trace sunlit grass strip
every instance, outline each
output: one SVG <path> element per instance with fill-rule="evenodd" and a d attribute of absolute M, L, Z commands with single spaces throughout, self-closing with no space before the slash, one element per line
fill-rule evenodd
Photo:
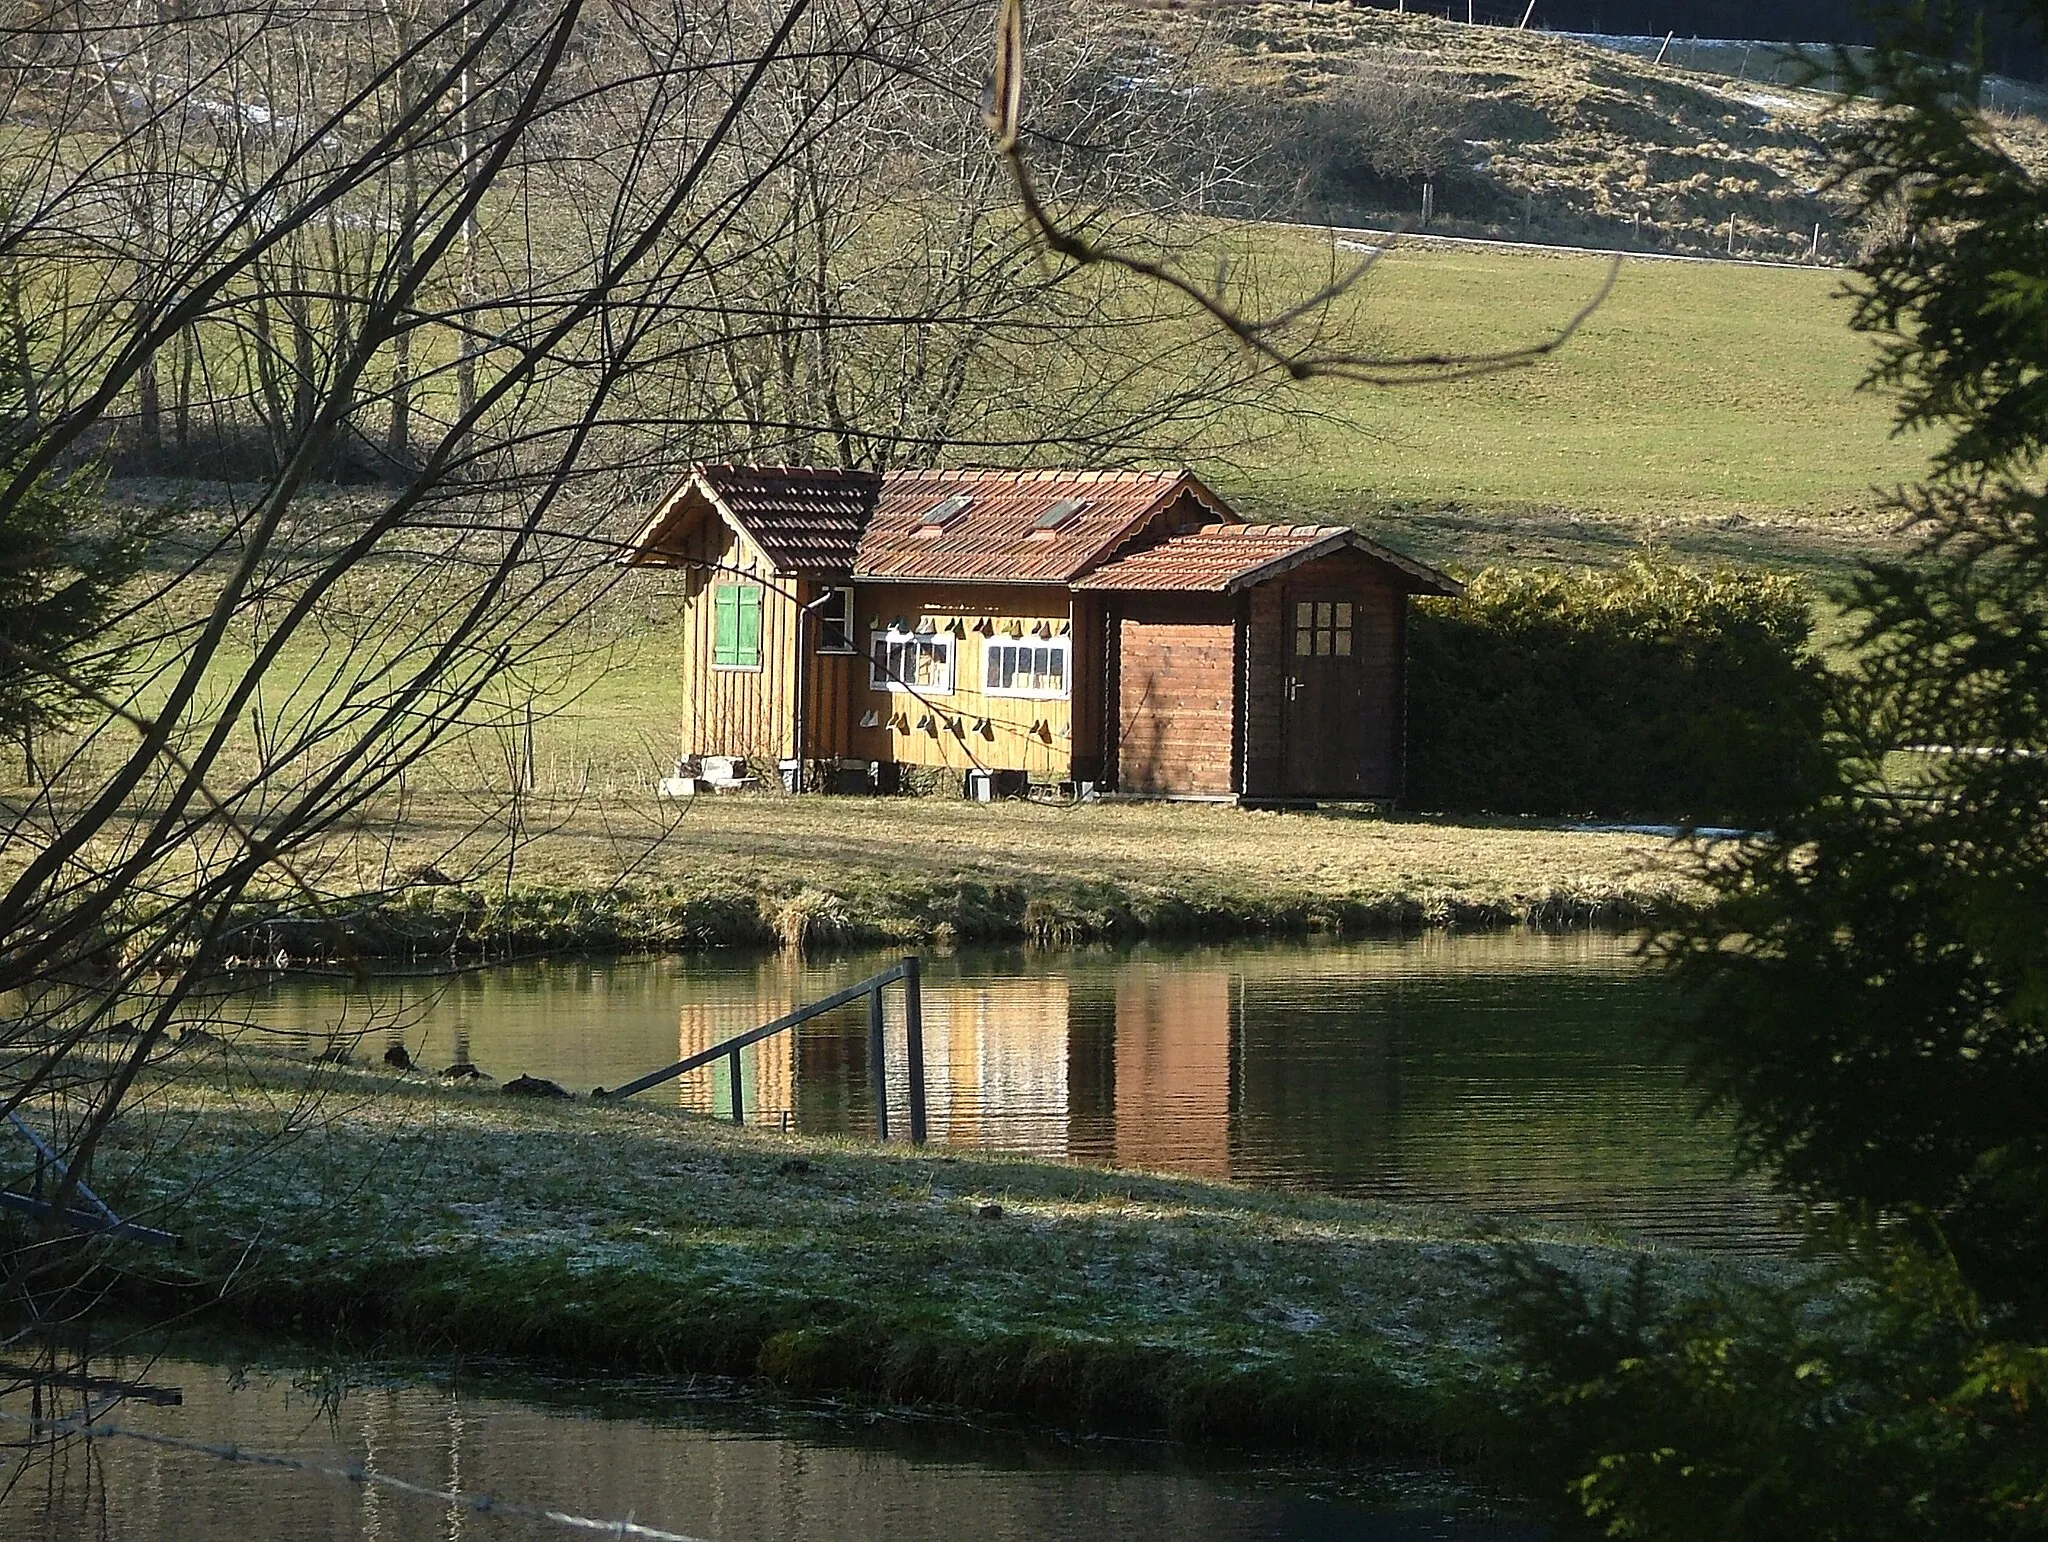
<path fill-rule="evenodd" d="M 230 1320 L 383 1349 L 534 1356 L 580 1366 L 755 1377 L 780 1387 L 1177 1438 L 1387 1452 L 1442 1448 L 1492 1348 L 1476 1309 L 1485 1246 L 1471 1220 L 1450 1214 L 1061 1165 L 744 1131 L 663 1111 L 529 1102 L 425 1081 L 260 1060 L 205 1065 L 157 1086 L 106 1167 L 151 1150 L 114 1197 L 132 1208 L 201 1185 L 178 1222 L 197 1248 L 129 1292 L 164 1307 L 209 1303 Z M 1625 1256 L 1593 1239 L 1557 1235 L 1548 1249 L 1599 1271 Z"/>

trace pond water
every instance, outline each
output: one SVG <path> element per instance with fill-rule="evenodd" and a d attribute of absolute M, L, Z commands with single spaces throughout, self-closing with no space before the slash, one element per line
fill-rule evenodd
<path fill-rule="evenodd" d="M 1518 933 L 1341 943 L 1109 950 L 963 950 L 926 959 L 923 1009 L 931 1138 L 936 1142 L 1590 1225 L 1719 1249 L 1777 1249 L 1789 1241 L 1773 1200 L 1758 1183 L 1731 1178 L 1726 1128 L 1696 1121 L 1681 1072 L 1658 1048 L 1673 1000 L 1616 936 Z M 238 1015 L 318 1049 L 339 1038 L 373 1061 L 394 1041 L 428 1069 L 466 1060 L 501 1080 L 539 1075 L 579 1092 L 621 1084 L 888 966 L 889 954 L 804 961 L 769 954 L 507 966 L 450 976 L 383 977 L 366 983 L 288 976 L 237 1002 Z M 860 1002 L 743 1052 L 742 1098 L 748 1122 L 803 1131 L 872 1133 L 866 1014 Z M 709 1114 L 731 1107 L 724 1060 L 641 1096 Z M 891 989 L 885 1067 L 895 1134 L 906 1128 L 900 991 Z"/>
<path fill-rule="evenodd" d="M 88 1399 L 99 1425 L 282 1461 L 239 1461 L 122 1435 L 23 1442 L 19 1426 L 3 1430 L 0 1536 L 55 1542 L 213 1542 L 233 1538 L 478 1542 L 589 1534 L 527 1515 L 484 1512 L 311 1470 L 355 1467 L 414 1486 L 724 1542 L 1096 1542 L 1105 1537 L 1165 1537 L 1194 1542 L 1534 1542 L 1540 1531 L 1490 1513 L 1427 1473 L 1318 1471 L 1266 1465 L 1190 1468 L 1167 1448 L 1130 1443 L 1078 1446 L 1000 1438 L 944 1424 L 775 1415 L 739 1398 L 715 1402 L 676 1384 L 613 1383 L 601 1398 L 588 1386 L 340 1378 L 330 1373 L 253 1370 L 186 1358 L 98 1360 L 54 1378 L 0 1365 L 0 1414 L 71 1419 Z"/>

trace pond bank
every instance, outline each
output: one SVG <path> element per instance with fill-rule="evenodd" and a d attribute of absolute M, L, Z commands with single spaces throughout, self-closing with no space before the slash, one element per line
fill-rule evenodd
<path fill-rule="evenodd" d="M 136 1257 L 120 1293 L 159 1312 L 201 1310 L 250 1326 L 432 1353 L 531 1355 L 579 1367 L 743 1376 L 784 1388 L 1207 1444 L 1282 1445 L 1338 1453 L 1471 1454 L 1474 1398 L 1492 1346 L 1478 1311 L 1488 1247 L 1467 1217 L 1102 1170 L 745 1131 L 663 1111 L 525 1099 L 405 1077 L 236 1056 L 155 1084 L 98 1171 L 116 1203 L 138 1213 L 189 1192 L 174 1221 L 192 1241 L 177 1258 Z M 1622 1267 L 1630 1250 L 1566 1238 L 1545 1248 L 1598 1273 Z"/>
<path fill-rule="evenodd" d="M 334 839 L 301 864 L 327 891 L 350 895 L 316 914 L 284 891 L 229 943 L 241 961 L 480 960 L 554 953 L 676 953 L 723 946 L 881 946 L 1020 941 L 1049 944 L 1156 939 L 1390 935 L 1442 929 L 1625 927 L 1682 913 L 1703 899 L 1695 847 L 1654 833 L 1580 830 L 1521 821 L 1460 821 L 1342 809 L 1277 812 L 1185 804 L 982 805 L 962 799 L 744 795 L 657 806 L 642 798 L 534 799 L 517 841 L 458 802 L 417 799 Z"/>
<path fill-rule="evenodd" d="M 1135 888 L 1108 882 L 1034 885 L 960 880 L 841 892 L 812 886 L 781 893 L 765 888 L 522 883 L 508 887 L 434 882 L 344 901 L 333 915 L 251 919 L 234 942 L 238 959 L 253 964 L 357 960 L 473 962 L 551 954 L 669 954 L 724 947 L 864 947 L 1022 941 L 1043 947 L 1143 940 L 1401 936 L 1431 930 L 1629 928 L 1678 915 L 1686 907 L 1675 897 L 1610 886 L 1481 897 L 1438 890 L 1398 890 L 1368 894 L 1281 894 Z"/>

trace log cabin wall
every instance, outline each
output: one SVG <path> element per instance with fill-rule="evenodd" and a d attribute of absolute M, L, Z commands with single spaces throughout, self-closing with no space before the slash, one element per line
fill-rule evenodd
<path fill-rule="evenodd" d="M 864 654 L 851 662 L 849 754 L 858 758 L 953 770 L 1023 771 L 1037 782 L 1064 782 L 1074 777 L 1076 678 L 1094 669 L 1076 625 L 1074 598 L 1064 586 L 1032 585 L 857 583 L 854 604 L 856 644 Z M 949 692 L 892 690 L 872 684 L 868 653 L 875 633 L 901 627 L 913 633 L 926 622 L 953 639 L 953 689 Z M 986 688 L 989 648 L 1004 645 L 1059 645 L 1066 650 L 1065 693 L 1059 696 L 991 695 Z M 1089 691 L 1083 685 L 1078 694 L 1085 705 Z"/>
<path fill-rule="evenodd" d="M 1237 663 L 1237 602 L 1222 595 L 1164 595 L 1123 596 L 1116 610 L 1117 737 L 1114 776 L 1120 792 L 1222 797 L 1236 791 L 1234 769 Z"/>
<path fill-rule="evenodd" d="M 774 776 L 777 761 L 794 755 L 795 706 L 797 698 L 797 634 L 802 621 L 797 585 L 776 575 L 759 552 L 726 529 L 724 540 L 692 559 L 712 563 L 686 600 L 682 657 L 683 741 L 687 754 L 746 756 L 763 775 Z M 716 596 L 721 585 L 747 585 L 760 593 L 759 664 L 734 667 L 716 661 Z"/>
<path fill-rule="evenodd" d="M 1406 593 L 1393 574 L 1367 554 L 1349 550 L 1292 570 L 1250 590 L 1245 657 L 1244 745 L 1241 786 L 1247 798 L 1349 796 L 1392 799 L 1400 796 L 1403 764 Z M 1289 734 L 1301 734 L 1301 724 L 1290 720 L 1288 689 L 1295 636 L 1293 605 L 1338 600 L 1352 604 L 1351 644 L 1361 679 L 1354 724 L 1358 750 L 1355 779 L 1338 786 L 1307 785 L 1298 769 L 1289 775 Z"/>

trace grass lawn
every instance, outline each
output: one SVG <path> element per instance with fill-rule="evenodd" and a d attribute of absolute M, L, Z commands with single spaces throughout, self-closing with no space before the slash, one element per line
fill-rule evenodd
<path fill-rule="evenodd" d="M 1476 1306 L 1484 1245 L 1468 1217 L 1096 1169 L 753 1132 L 659 1110 L 517 1099 L 494 1090 L 452 1090 L 416 1077 L 315 1067 L 201 1045 L 174 1054 L 95 1171 L 118 1205 L 170 1204 L 189 1245 L 178 1257 L 135 1256 L 144 1299 L 378 1348 L 545 1356 L 579 1365 L 751 1375 L 788 1387 L 1202 1440 L 1409 1450 L 1459 1439 L 1453 1410 L 1484 1364 L 1492 1341 Z M 1608 1240 L 1552 1234 L 1547 1249 L 1596 1273 L 1620 1267 L 1629 1252 Z M 1696 1271 L 1699 1260 L 1665 1252 L 1670 1269 Z"/>
<path fill-rule="evenodd" d="M 1648 540 L 1695 559 L 1827 570 L 1893 539 L 1891 518 L 1875 511 L 1880 491 L 1917 474 L 1925 454 L 1911 439 L 1893 439 L 1888 400 L 1854 389 L 1872 359 L 1872 344 L 1849 331 L 1838 270 L 1626 260 L 1612 294 L 1568 347 L 1528 368 L 1459 382 L 1397 389 L 1318 385 L 1301 398 L 1323 415 L 1302 421 L 1285 453 L 1217 473 L 1220 489 L 1255 509 L 1353 521 L 1433 562 L 1605 562 Z M 1413 247 L 1383 261 L 1356 313 L 1357 336 L 1384 350 L 1479 352 L 1534 340 L 1568 319 L 1597 289 L 1607 265 L 1595 257 Z M 1276 234 L 1308 266 L 1327 238 Z"/>

